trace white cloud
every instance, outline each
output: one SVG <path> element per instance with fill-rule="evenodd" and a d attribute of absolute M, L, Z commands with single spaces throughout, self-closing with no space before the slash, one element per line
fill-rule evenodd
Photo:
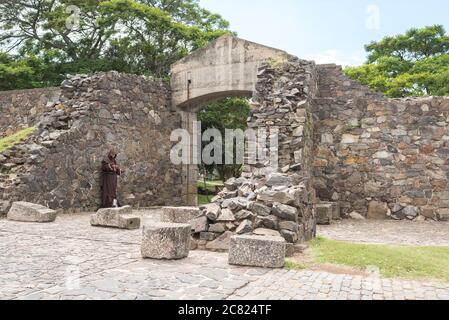
<path fill-rule="evenodd" d="M 325 64 L 334 63 L 338 65 L 345 66 L 357 66 L 363 64 L 365 61 L 365 57 L 363 52 L 356 53 L 349 55 L 347 55 L 340 51 L 336 49 L 330 49 L 325 51 L 307 56 L 305 59 L 314 61 L 318 64 Z"/>

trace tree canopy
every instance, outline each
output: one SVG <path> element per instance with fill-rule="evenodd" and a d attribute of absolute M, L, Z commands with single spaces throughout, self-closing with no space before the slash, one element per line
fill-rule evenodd
<path fill-rule="evenodd" d="M 359 67 L 351 67 L 344 69 L 347 75 L 377 91 L 385 93 L 389 97 L 423 96 L 430 95 L 449 95 L 449 36 L 443 26 L 436 25 L 418 29 L 410 29 L 404 34 L 385 38 L 378 42 L 372 42 L 365 46 L 368 56 L 367 62 Z"/>
<path fill-rule="evenodd" d="M 198 121 L 201 121 L 202 131 L 203 132 L 209 129 L 217 129 L 223 138 L 222 142 L 223 154 L 223 163 L 225 163 L 225 141 L 226 129 L 240 130 L 245 131 L 247 128 L 247 121 L 250 111 L 250 107 L 247 99 L 243 98 L 228 98 L 211 103 L 198 113 Z M 220 176 L 220 180 L 225 181 L 230 178 L 240 176 L 241 164 L 238 164 L 235 157 L 236 153 L 234 148 L 234 164 L 217 164 L 200 166 L 201 172 L 205 171 L 212 174 L 216 169 Z M 210 142 L 203 142 L 203 146 L 208 144 Z"/>
<path fill-rule="evenodd" d="M 167 76 L 170 65 L 192 51 L 229 31 L 229 23 L 219 15 L 210 12 L 200 7 L 198 0 L 91 0 L 5 0 L 0 3 L 0 90 L 23 88 L 42 87 L 59 84 L 66 74 L 114 70 L 127 73 L 153 75 L 159 77 Z"/>

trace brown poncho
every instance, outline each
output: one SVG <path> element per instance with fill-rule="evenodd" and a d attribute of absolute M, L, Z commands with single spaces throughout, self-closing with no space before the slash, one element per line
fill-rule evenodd
<path fill-rule="evenodd" d="M 113 150 L 111 150 L 106 157 L 102 162 L 102 208 L 109 208 L 113 207 L 114 199 L 117 199 L 117 205 L 120 206 L 117 197 L 117 178 L 121 173 L 121 171 L 117 164 L 116 158 L 118 154 Z"/>

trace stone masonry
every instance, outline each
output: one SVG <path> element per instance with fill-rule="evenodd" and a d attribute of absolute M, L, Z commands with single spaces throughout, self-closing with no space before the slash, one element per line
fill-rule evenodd
<path fill-rule="evenodd" d="M 320 93 L 314 104 L 315 128 L 315 157 L 314 164 L 315 185 L 320 200 L 338 201 L 345 215 L 355 212 L 372 219 L 420 219 L 443 220 L 449 219 L 449 187 L 448 183 L 449 155 L 449 97 L 410 98 L 404 99 L 387 99 L 352 81 L 343 75 L 341 68 L 334 65 L 318 66 Z"/>
<path fill-rule="evenodd" d="M 120 151 L 118 160 L 124 172 L 119 181 L 119 197 L 122 202 L 137 207 L 144 207 L 169 204 L 174 205 L 182 204 L 182 180 L 180 169 L 168 160 L 171 148 L 170 137 L 171 131 L 181 126 L 180 115 L 170 111 L 170 92 L 166 85 L 160 81 L 132 75 L 123 75 L 113 72 L 95 74 L 91 76 L 75 76 L 65 81 L 61 87 L 62 95 L 59 101 L 48 105 L 38 124 L 35 133 L 23 142 L 0 154 L 0 199 L 11 201 L 19 200 L 42 204 L 53 209 L 96 211 L 100 204 L 100 163 L 110 148 L 114 147 Z"/>
<path fill-rule="evenodd" d="M 174 129 L 189 128 L 203 104 L 218 97 L 252 95 L 249 128 L 263 130 L 269 138 L 275 128 L 279 129 L 278 168 L 273 171 L 265 160 L 247 164 L 242 177 L 228 182 L 225 189 L 215 200 L 215 206 L 205 209 L 207 228 L 199 238 L 208 241 L 220 239 L 219 248 L 234 233 L 279 233 L 292 242 L 312 238 L 314 228 L 314 205 L 318 203 L 332 203 L 341 208 L 342 217 L 364 217 L 372 219 L 449 220 L 449 97 L 389 99 L 347 78 L 337 65 L 319 65 L 293 57 L 283 52 L 238 39 L 234 41 L 228 36 L 182 60 L 181 77 L 178 73 L 171 87 L 158 80 L 112 72 L 69 78 L 57 89 L 1 93 L 0 100 L 3 115 L 0 122 L 0 136 L 12 133 L 11 128 L 37 126 L 36 132 L 22 143 L 0 154 L 0 211 L 5 212 L 13 200 L 39 203 L 53 209 L 78 210 L 98 209 L 99 200 L 99 162 L 111 146 L 121 150 L 119 161 L 125 172 L 119 181 L 121 201 L 135 207 L 163 205 L 168 206 L 196 205 L 196 165 L 173 165 L 170 160 L 170 134 Z M 198 70 L 212 63 L 206 92 L 195 90 L 205 82 L 195 83 L 195 77 L 188 79 L 190 63 Z M 184 92 L 181 105 L 172 102 L 173 92 Z M 21 116 L 34 115 L 16 122 L 15 112 Z M 212 60 L 215 50 L 220 59 Z M 180 64 L 175 64 L 174 69 L 179 71 Z M 241 82 L 248 84 L 240 89 Z"/>
<path fill-rule="evenodd" d="M 314 71 L 314 64 L 294 57 L 272 60 L 260 67 L 256 89 L 251 103 L 252 108 L 248 121 L 249 128 L 265 132 L 269 141 L 269 135 L 279 134 L 278 146 L 270 146 L 270 152 L 278 157 L 279 169 L 275 168 L 269 154 L 265 157 L 257 158 L 255 164 L 247 158 L 242 178 L 229 180 L 225 184 L 225 190 L 218 195 L 211 205 L 206 206 L 203 213 L 208 219 L 208 229 L 199 234 L 199 246 L 203 245 L 207 241 L 212 241 L 206 248 L 219 250 L 223 242 L 219 240 L 219 248 L 215 248 L 216 238 L 225 237 L 228 243 L 230 233 L 281 236 L 289 243 L 301 242 L 311 239 L 314 225 L 313 206 L 315 199 L 311 176 L 312 165 L 311 161 L 313 128 L 311 109 L 312 98 L 315 94 L 316 78 Z M 276 126 L 276 132 L 269 131 Z"/>
<path fill-rule="evenodd" d="M 38 121 L 39 117 L 46 111 L 47 106 L 59 100 L 61 92 L 60 88 L 48 88 L 44 89 L 16 90 L 0 92 L 0 138 L 7 136 L 16 132 L 19 130 L 34 126 Z"/>

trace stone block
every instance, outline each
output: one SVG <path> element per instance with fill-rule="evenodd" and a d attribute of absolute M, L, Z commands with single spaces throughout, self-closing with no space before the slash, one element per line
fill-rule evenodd
<path fill-rule="evenodd" d="M 216 221 L 220 214 L 221 214 L 221 210 L 220 206 L 214 203 L 212 203 L 205 206 L 205 208 L 204 212 L 205 212 L 208 219 L 212 221 Z"/>
<path fill-rule="evenodd" d="M 441 221 L 447 221 L 445 222 L 449 221 L 449 209 L 440 209 L 438 212 L 438 220 Z"/>
<path fill-rule="evenodd" d="M 255 235 L 262 236 L 281 237 L 281 235 L 278 231 L 270 229 L 263 228 L 259 228 L 253 231 L 253 232 Z"/>
<path fill-rule="evenodd" d="M 8 213 L 12 205 L 10 201 L 8 201 L 0 200 L 0 216 L 5 215 Z"/>
<path fill-rule="evenodd" d="M 227 231 L 219 237 L 214 240 L 215 241 L 210 242 L 206 245 L 206 249 L 208 250 L 217 251 L 228 251 L 229 249 L 230 244 L 230 240 L 233 235 L 233 232 L 229 231 Z"/>
<path fill-rule="evenodd" d="M 151 224 L 144 225 L 143 230 L 143 235 L 141 247 L 141 253 L 143 258 L 157 259 L 162 260 L 176 260 L 188 257 L 191 244 L 190 245 L 191 237 L 191 224 L 160 223 L 153 223 Z"/>
<path fill-rule="evenodd" d="M 122 229 L 131 230 L 140 228 L 140 218 L 132 215 L 132 207 L 128 206 L 117 208 L 107 208 L 98 210 L 95 214 L 91 215 L 91 219 L 90 222 L 92 226 L 99 227 L 106 227 Z"/>
<path fill-rule="evenodd" d="M 321 202 L 324 204 L 331 204 L 332 206 L 332 216 L 333 220 L 340 220 L 341 218 L 341 212 L 340 205 L 336 202 Z"/>
<path fill-rule="evenodd" d="M 231 241 L 228 262 L 233 265 L 257 267 L 272 268 L 281 268 L 285 265 L 286 243 L 282 237 L 275 237 L 253 236 L 243 235 L 245 236 L 235 236 L 231 237 Z"/>
<path fill-rule="evenodd" d="M 367 218 L 370 219 L 375 219 L 380 220 L 389 218 L 388 217 L 389 209 L 387 204 L 382 202 L 372 201 L 369 205 Z"/>
<path fill-rule="evenodd" d="M 193 220 L 201 216 L 201 210 L 197 207 L 163 207 L 161 215 L 161 222 L 170 223 L 177 223 L 184 224 L 189 223 Z"/>
<path fill-rule="evenodd" d="M 14 202 L 9 210 L 7 216 L 8 220 L 14 221 L 27 222 L 31 222 L 44 223 L 51 222 L 55 221 L 57 215 L 56 211 L 44 206 L 36 204 L 25 202 Z"/>
<path fill-rule="evenodd" d="M 316 206 L 316 210 L 317 224 L 320 225 L 328 225 L 332 223 L 333 219 L 333 209 L 332 204 L 317 204 Z"/>
<path fill-rule="evenodd" d="M 272 211 L 274 215 L 282 219 L 296 222 L 298 219 L 298 210 L 294 207 L 286 205 L 279 203 L 275 203 L 274 202 Z"/>
<path fill-rule="evenodd" d="M 208 220 L 206 216 L 202 216 L 189 221 L 189 223 L 192 227 L 192 231 L 195 233 L 199 233 L 203 232 L 208 231 L 209 227 Z"/>

